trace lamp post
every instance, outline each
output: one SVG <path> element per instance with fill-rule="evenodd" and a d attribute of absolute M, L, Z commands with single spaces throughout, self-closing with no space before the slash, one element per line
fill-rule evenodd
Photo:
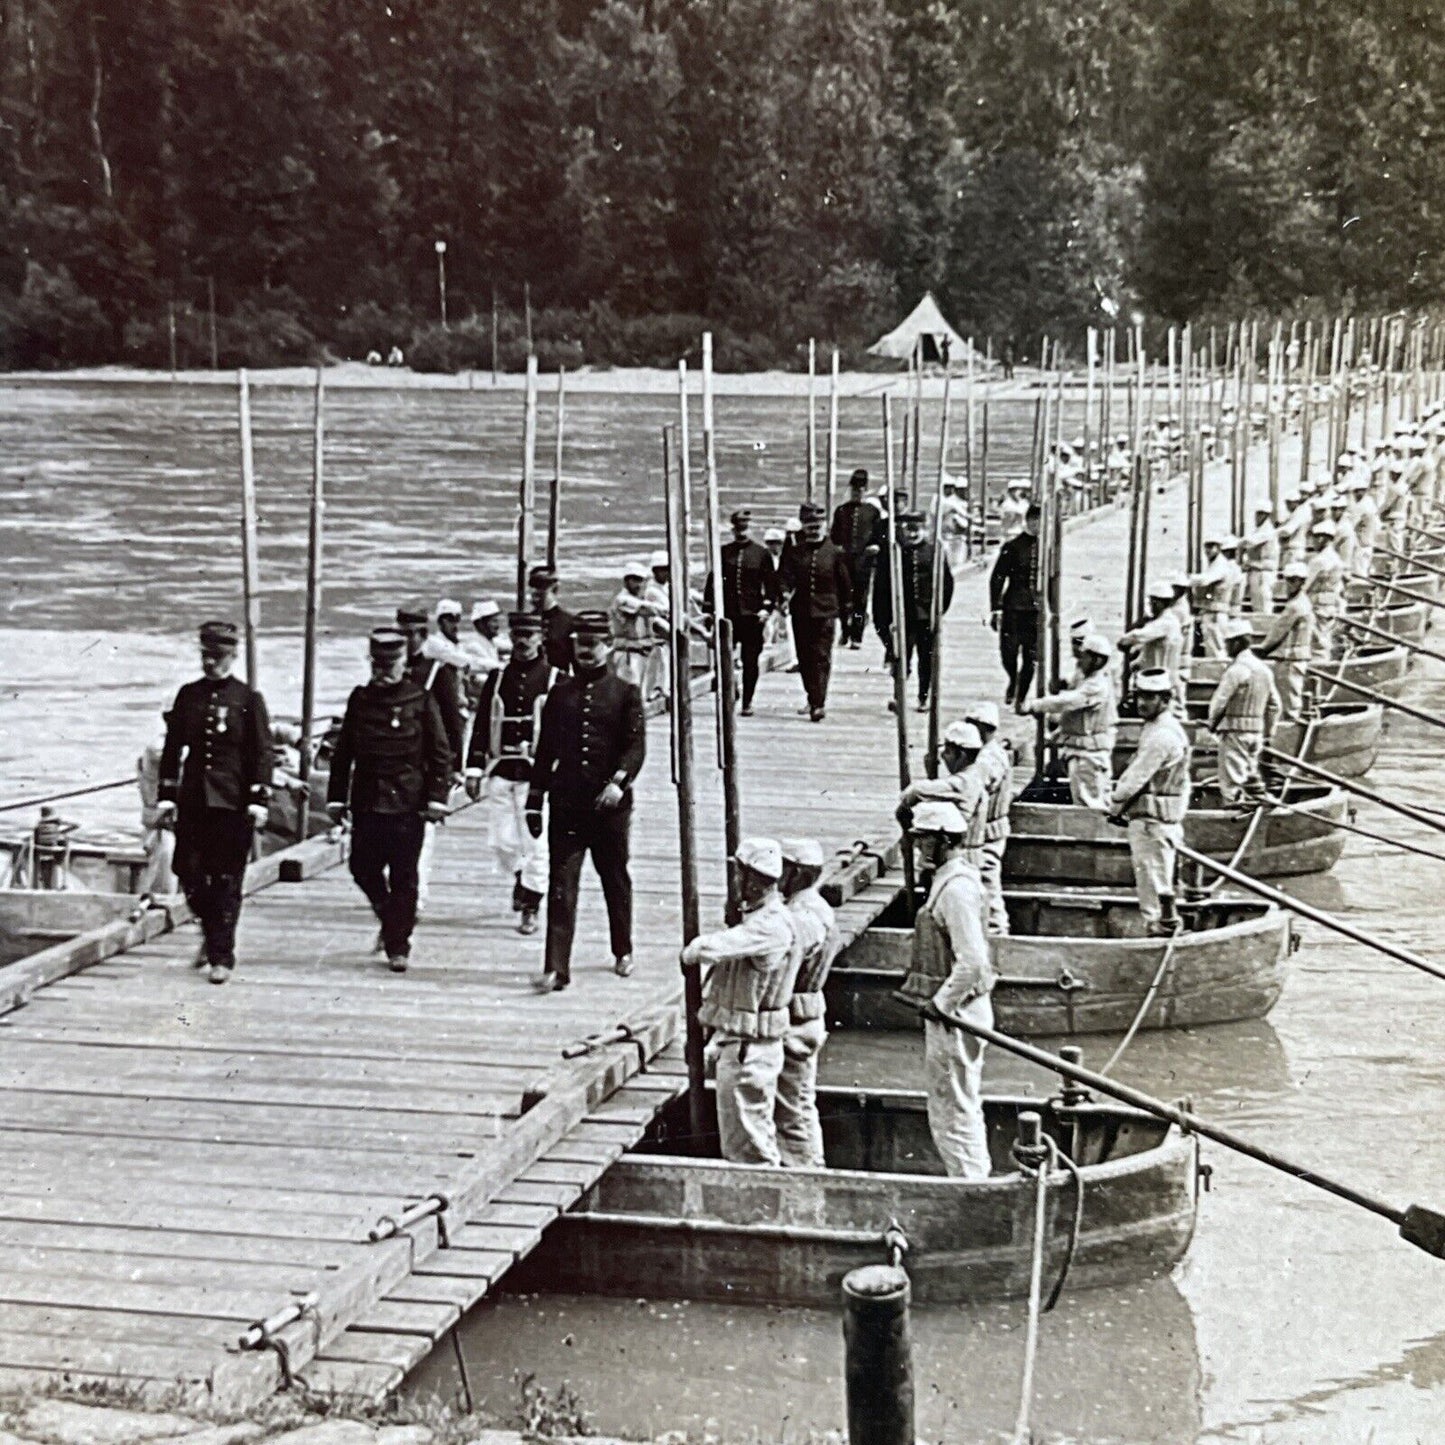
<path fill-rule="evenodd" d="M 441 326 L 448 330 L 445 257 L 448 243 L 438 238 L 435 242 L 435 248 L 438 264 L 438 276 Z"/>

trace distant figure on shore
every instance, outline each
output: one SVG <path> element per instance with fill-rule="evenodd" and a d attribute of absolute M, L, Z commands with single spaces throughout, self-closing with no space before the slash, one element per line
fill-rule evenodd
<path fill-rule="evenodd" d="M 590 853 L 606 899 L 614 973 L 625 978 L 633 972 L 632 887 L 628 861 L 634 782 L 646 758 L 646 734 L 642 695 L 636 686 L 616 676 L 609 668 L 611 625 L 607 612 L 584 610 L 573 622 L 574 673 L 557 679 L 543 707 L 525 814 L 526 827 L 535 839 L 543 835 L 545 801 L 549 875 L 544 972 L 534 981 L 537 992 L 550 993 L 568 987 L 582 864 Z"/>
<path fill-rule="evenodd" d="M 418 870 L 425 828 L 445 819 L 453 772 L 450 741 L 436 699 L 407 674 L 408 637 L 398 629 L 380 628 L 370 633 L 371 680 L 351 692 L 331 760 L 326 809 L 334 824 L 340 825 L 349 813 L 352 820 L 351 875 L 370 903 L 381 928 L 381 944 L 392 972 L 405 972 L 409 965 L 418 898 Z"/>
<path fill-rule="evenodd" d="M 836 507 L 830 526 L 830 540 L 843 551 L 847 561 L 851 584 L 851 604 L 842 624 L 842 641 L 854 650 L 861 646 L 867 620 L 870 587 L 880 550 L 882 514 L 878 507 L 866 497 L 870 474 L 860 467 L 849 478 L 849 500 Z"/>
<path fill-rule="evenodd" d="M 243 885 L 254 832 L 267 822 L 273 762 L 270 722 L 263 696 L 231 675 L 238 651 L 238 629 L 229 622 L 206 622 L 198 632 L 203 677 L 181 687 L 169 712 L 161 762 L 155 825 L 175 828 L 173 867 L 186 898 L 203 931 L 206 953 L 196 963 L 209 963 L 211 983 L 224 984 L 234 972 L 236 931 L 242 907 Z"/>
<path fill-rule="evenodd" d="M 393 345 L 390 349 L 387 358 L 386 364 L 390 367 L 401 367 L 405 365 L 405 358 L 402 350 L 398 345 Z"/>
<path fill-rule="evenodd" d="M 1006 702 L 1021 712 L 1034 679 L 1038 646 L 1037 594 L 1035 589 L 1038 561 L 1039 506 L 1030 502 L 1025 513 L 1024 530 L 1000 547 L 990 579 L 990 627 L 998 634 L 1002 664 L 1008 680 Z"/>
<path fill-rule="evenodd" d="M 1014 380 L 1015 358 L 1016 352 L 1012 339 L 1006 339 L 1003 343 L 1000 355 L 1003 380 Z"/>

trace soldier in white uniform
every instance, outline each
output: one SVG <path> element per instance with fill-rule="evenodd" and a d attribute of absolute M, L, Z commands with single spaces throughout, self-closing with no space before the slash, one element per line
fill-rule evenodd
<path fill-rule="evenodd" d="M 922 802 L 913 817 L 914 834 L 934 868 L 928 895 L 915 917 L 912 958 L 901 994 L 920 1005 L 925 1021 L 924 1070 L 930 1133 L 948 1176 L 979 1181 L 990 1176 L 991 1164 L 982 1104 L 983 1041 L 947 1023 L 952 1018 L 992 1028 L 991 992 L 996 980 L 983 924 L 984 904 L 982 884 L 976 868 L 965 858 L 966 820 L 950 802 Z"/>
<path fill-rule="evenodd" d="M 1281 711 L 1281 701 L 1270 669 L 1251 648 L 1252 628 L 1248 622 L 1232 619 L 1225 627 L 1225 640 L 1231 659 L 1209 703 L 1208 725 L 1218 738 L 1217 786 L 1225 803 L 1232 804 L 1263 797 L 1265 790 L 1259 767 L 1262 748 L 1272 733 Z"/>
<path fill-rule="evenodd" d="M 1010 927 L 1003 895 L 1002 878 L 1003 862 L 1011 829 L 1010 812 L 1013 795 L 1014 756 L 1009 741 L 998 736 L 1000 717 L 997 704 L 980 699 L 968 708 L 964 723 L 974 727 L 983 743 L 975 762 L 985 787 L 985 812 L 984 839 L 978 863 L 985 892 L 987 928 L 992 936 L 1008 935 Z"/>
<path fill-rule="evenodd" d="M 1297 721 L 1302 714 L 1305 673 L 1314 654 L 1315 615 L 1305 584 L 1309 572 L 1304 563 L 1295 561 L 1287 564 L 1282 573 L 1287 592 L 1287 599 L 1280 612 L 1273 617 L 1264 637 L 1255 650 L 1260 657 L 1269 659 L 1275 664 L 1275 678 L 1284 716 Z"/>
<path fill-rule="evenodd" d="M 1182 706 L 1185 685 L 1180 670 L 1180 659 L 1183 646 L 1183 637 L 1178 614 L 1173 607 L 1174 589 L 1170 583 L 1155 583 L 1148 588 L 1148 600 L 1151 610 L 1151 618 L 1120 636 L 1118 647 L 1126 653 L 1137 651 L 1137 667 L 1140 671 L 1162 669 L 1173 679 L 1176 697 Z"/>
<path fill-rule="evenodd" d="M 1335 652 L 1337 623 L 1344 610 L 1344 564 L 1334 545 L 1334 524 L 1327 519 L 1315 524 L 1311 531 L 1312 552 L 1307 565 L 1305 585 L 1316 617 L 1315 650 L 1319 656 L 1328 660 Z"/>
<path fill-rule="evenodd" d="M 647 595 L 649 576 L 647 569 L 639 562 L 630 562 L 624 566 L 622 574 L 623 587 L 615 596 L 609 608 L 612 642 L 611 667 L 617 676 L 643 690 L 646 699 L 645 684 L 651 669 L 651 659 L 658 646 L 658 611 Z"/>
<path fill-rule="evenodd" d="M 783 868 L 780 844 L 772 839 L 744 839 L 737 851 L 739 899 L 744 915 L 738 925 L 699 935 L 682 950 L 682 964 L 706 969 L 700 1021 L 714 1031 L 707 1052 L 716 1065 L 716 1096 L 722 1158 L 731 1162 L 777 1165 L 781 1162 L 775 1122 L 778 1085 L 784 1061 L 784 1039 L 790 1028 L 789 1006 L 799 961 L 796 925 L 778 890 Z"/>
<path fill-rule="evenodd" d="M 833 908 L 817 889 L 824 867 L 823 849 L 815 839 L 781 841 L 783 872 L 780 886 L 795 928 L 799 961 L 789 1005 L 789 1028 L 783 1040 L 784 1059 L 777 1089 L 775 1120 L 781 1163 L 791 1167 L 821 1168 L 824 1164 L 823 1137 L 816 1099 L 816 1079 L 819 1054 L 827 1039 L 824 1005 L 824 984 L 840 945 Z"/>
<path fill-rule="evenodd" d="M 1083 640 L 1080 650 L 1080 676 L 1071 688 L 1029 703 L 1027 712 L 1057 719 L 1057 744 L 1060 756 L 1066 761 L 1071 800 L 1076 805 L 1104 813 L 1109 807 L 1112 778 L 1112 757 L 1117 731 L 1117 708 L 1114 684 L 1108 666 L 1112 650 L 1106 638 L 1092 633 Z"/>
<path fill-rule="evenodd" d="M 1188 579 L 1197 596 L 1201 639 L 1204 657 L 1224 658 L 1223 625 L 1228 617 L 1232 576 L 1222 548 L 1223 538 L 1214 535 L 1203 542 L 1205 568 Z"/>
<path fill-rule="evenodd" d="M 1140 712 L 1144 720 L 1134 758 L 1114 784 L 1109 821 L 1127 827 L 1140 912 L 1151 936 L 1173 936 L 1183 927 L 1175 905 L 1175 866 L 1190 794 L 1190 744 L 1181 722 L 1168 710 L 1173 683 L 1164 669 L 1148 669 L 1137 675 L 1136 684 Z"/>
<path fill-rule="evenodd" d="M 1242 557 L 1248 606 L 1257 619 L 1272 615 L 1274 605 L 1274 589 L 1280 561 L 1279 535 L 1272 506 L 1266 502 L 1255 506 L 1255 524 L 1244 539 Z"/>

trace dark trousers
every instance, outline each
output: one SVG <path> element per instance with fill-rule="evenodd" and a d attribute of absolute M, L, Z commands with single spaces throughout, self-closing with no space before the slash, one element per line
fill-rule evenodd
<path fill-rule="evenodd" d="M 361 812 L 354 815 L 349 869 L 353 878 L 368 899 L 381 926 L 383 946 L 388 958 L 407 957 L 416 920 L 418 892 L 418 863 L 424 837 L 424 820 L 420 814 Z"/>
<path fill-rule="evenodd" d="M 741 656 L 741 701 L 744 708 L 751 706 L 759 678 L 760 660 L 764 636 L 764 621 L 754 614 L 740 617 L 732 622 L 733 635 Z"/>
<path fill-rule="evenodd" d="M 847 557 L 852 583 L 851 611 L 843 620 L 843 641 L 850 644 L 861 643 L 866 629 L 871 584 L 878 555 L 865 552 Z"/>
<path fill-rule="evenodd" d="M 181 808 L 177 820 L 173 867 L 187 902 L 202 928 L 208 962 L 230 968 L 235 965 L 235 937 L 241 909 L 245 869 L 250 855 L 254 827 L 247 813 L 229 810 Z"/>
<path fill-rule="evenodd" d="M 906 669 L 911 673 L 915 651 L 918 655 L 918 696 L 920 703 L 926 702 L 929 695 L 933 677 L 934 649 L 934 631 L 927 623 L 919 621 L 910 624 L 905 630 L 905 643 L 907 652 Z M 895 666 L 891 646 L 891 633 L 884 646 L 887 652 L 886 662 L 890 670 Z"/>
<path fill-rule="evenodd" d="M 1034 610 L 1005 611 L 1000 618 L 999 642 L 1002 663 L 1009 680 L 1009 697 L 1018 702 L 1026 698 L 1033 680 L 1037 656 L 1038 638 L 1037 614 Z"/>
<path fill-rule="evenodd" d="M 832 652 L 837 636 L 838 622 L 837 618 L 813 618 L 794 611 L 793 616 L 793 633 L 799 668 L 809 707 L 815 710 L 825 708 L 831 673 Z"/>
<path fill-rule="evenodd" d="M 548 823 L 549 879 L 545 957 L 545 970 L 570 981 L 570 965 L 583 860 L 589 851 L 603 891 L 608 913 L 611 951 L 615 959 L 632 953 L 632 888 L 628 864 L 631 811 L 630 794 L 618 809 L 610 811 L 550 807 Z"/>

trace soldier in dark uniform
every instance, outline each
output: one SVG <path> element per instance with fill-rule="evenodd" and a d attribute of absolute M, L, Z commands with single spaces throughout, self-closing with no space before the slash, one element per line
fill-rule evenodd
<path fill-rule="evenodd" d="M 188 903 L 202 926 L 205 947 L 196 964 L 209 963 L 211 983 L 224 984 L 235 966 L 235 937 L 254 829 L 267 821 L 273 760 L 268 712 L 261 694 L 230 675 L 239 643 L 235 625 L 210 621 L 200 628 L 202 678 L 182 686 L 169 713 L 159 769 L 157 824 L 174 821 L 176 836 L 173 867 Z"/>
<path fill-rule="evenodd" d="M 1032 503 L 1026 513 L 1024 530 L 1000 547 L 990 579 L 990 626 L 999 634 L 1001 658 L 1008 679 L 1007 700 L 1018 711 L 1023 710 L 1034 675 L 1038 646 L 1037 598 L 1038 535 L 1040 508 Z"/>
<path fill-rule="evenodd" d="M 741 508 L 730 516 L 734 539 L 721 547 L 722 599 L 724 616 L 731 625 L 734 639 L 742 655 L 741 714 L 751 717 L 767 620 L 779 605 L 777 570 L 767 549 L 750 538 L 751 512 Z M 704 589 L 704 606 L 709 609 L 713 606 L 713 582 L 710 574 Z"/>
<path fill-rule="evenodd" d="M 417 910 L 418 866 L 426 822 L 440 822 L 446 815 L 452 773 L 448 737 L 435 698 L 406 675 L 407 639 L 402 632 L 383 627 L 370 634 L 371 681 L 352 690 L 334 748 L 329 781 L 327 811 L 336 824 L 352 813 L 351 874 L 370 902 L 380 924 L 383 948 L 393 972 L 406 971 Z"/>
<path fill-rule="evenodd" d="M 824 719 L 832 658 L 839 618 L 849 615 L 852 602 L 851 579 L 844 551 L 824 536 L 823 508 L 806 502 L 798 509 L 803 528 L 801 539 L 784 553 L 780 585 L 789 599 L 796 650 L 811 719 L 817 723 Z"/>
<path fill-rule="evenodd" d="M 880 530 L 883 513 L 865 495 L 869 480 L 868 471 L 860 468 L 853 472 L 849 481 L 850 499 L 836 508 L 831 524 L 830 539 L 846 554 L 852 586 L 852 606 L 843 623 L 843 639 L 853 649 L 860 648 L 866 625 L 870 582 L 880 553 Z"/>
<path fill-rule="evenodd" d="M 428 614 L 424 603 L 410 603 L 398 608 L 396 614 L 397 628 L 405 635 L 407 647 L 406 671 L 411 680 L 434 697 L 441 717 L 452 756 L 452 770 L 459 782 L 463 771 L 463 752 L 466 718 L 465 692 L 461 671 L 455 664 L 428 656 L 424 649 L 428 634 Z"/>
<path fill-rule="evenodd" d="M 490 674 L 481 692 L 467 765 L 466 788 L 475 802 L 485 797 L 491 842 L 500 870 L 513 878 L 512 910 L 520 915 L 518 931 L 524 935 L 534 934 L 549 872 L 545 842 L 530 835 L 524 819 L 542 707 L 557 672 L 543 655 L 541 619 L 532 613 L 511 613 L 508 618 L 513 651 L 505 667 Z"/>
<path fill-rule="evenodd" d="M 614 971 L 623 978 L 632 972 L 632 893 L 628 867 L 632 785 L 645 760 L 646 735 L 641 691 L 609 670 L 610 620 L 604 611 L 579 613 L 573 631 L 575 673 L 558 679 L 544 705 L 527 805 L 527 825 L 534 838 L 542 835 L 544 798 L 550 802 L 547 828 L 549 867 L 545 968 L 537 984 L 540 992 L 558 991 L 568 986 L 582 861 L 590 853 L 606 898 Z"/>
<path fill-rule="evenodd" d="M 906 667 L 911 669 L 914 650 L 918 652 L 918 709 L 925 709 L 933 678 L 934 643 L 933 584 L 935 544 L 923 534 L 927 515 L 916 510 L 899 513 L 901 575 L 905 628 Z M 891 551 L 880 556 L 875 578 L 873 613 L 875 627 L 885 640 L 886 662 L 890 669 L 895 665 L 892 644 L 892 618 Z M 951 606 L 954 580 L 945 557 L 941 562 L 943 588 L 940 618 Z"/>
<path fill-rule="evenodd" d="M 527 579 L 531 600 L 531 610 L 542 619 L 545 654 L 550 664 L 561 673 L 572 669 L 572 629 L 576 619 L 574 615 L 562 608 L 558 603 L 559 586 L 557 574 L 544 567 L 532 568 Z"/>

